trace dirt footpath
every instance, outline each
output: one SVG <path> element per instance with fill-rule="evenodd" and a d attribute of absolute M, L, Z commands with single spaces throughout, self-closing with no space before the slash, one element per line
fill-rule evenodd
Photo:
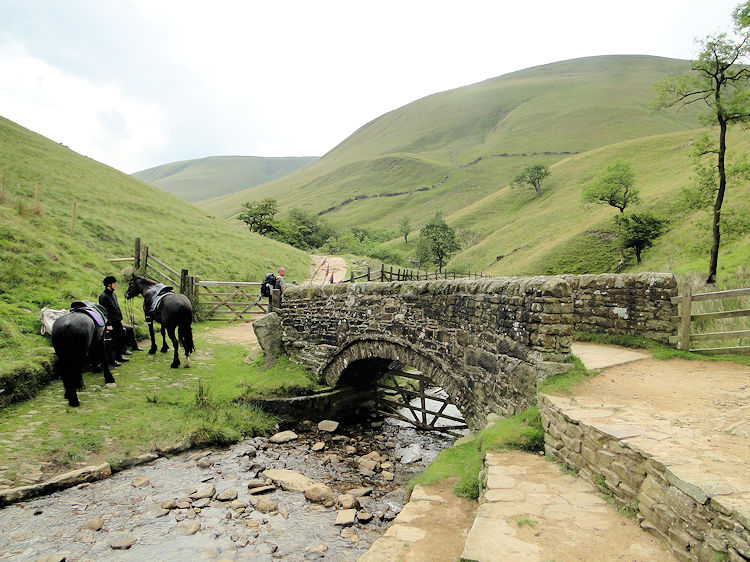
<path fill-rule="evenodd" d="M 311 267 L 310 278 L 306 283 L 310 283 L 317 285 L 331 282 L 331 278 L 333 275 L 333 282 L 338 282 L 344 279 L 347 273 L 347 266 L 344 258 L 333 256 L 312 256 L 313 262 Z"/>

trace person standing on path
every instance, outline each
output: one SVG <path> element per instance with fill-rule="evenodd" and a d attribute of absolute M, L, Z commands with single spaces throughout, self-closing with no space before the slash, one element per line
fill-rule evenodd
<path fill-rule="evenodd" d="M 112 331 L 112 338 L 114 357 L 110 362 L 115 363 L 120 363 L 130 361 L 126 356 L 132 353 L 127 347 L 129 343 L 133 350 L 139 350 L 135 337 L 132 326 L 122 324 L 123 316 L 116 295 L 117 279 L 113 276 L 109 275 L 103 279 L 104 290 L 99 296 L 98 300 L 100 305 L 106 309 L 107 315 L 107 329 Z"/>

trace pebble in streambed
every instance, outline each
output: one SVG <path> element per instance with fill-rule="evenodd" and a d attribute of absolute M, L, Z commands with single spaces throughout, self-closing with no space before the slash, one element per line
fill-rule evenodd
<path fill-rule="evenodd" d="M 27 560 L 96 559 L 123 560 L 189 559 L 308 560 L 352 560 L 362 555 L 396 515 L 404 504 L 404 487 L 409 478 L 453 441 L 448 437 L 422 433 L 389 422 L 343 426 L 330 421 L 319 425 L 307 421 L 273 437 L 248 439 L 228 449 L 215 449 L 186 453 L 123 471 L 104 481 L 85 485 L 0 509 L 0 559 Z"/>

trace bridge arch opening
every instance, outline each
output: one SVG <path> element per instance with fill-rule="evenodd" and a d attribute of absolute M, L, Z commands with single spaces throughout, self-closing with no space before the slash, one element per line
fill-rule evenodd
<path fill-rule="evenodd" d="M 441 365 L 424 354 L 395 342 L 384 340 L 360 340 L 350 343 L 335 355 L 323 371 L 327 384 L 337 387 L 352 387 L 367 395 L 373 404 L 372 408 L 382 415 L 396 419 L 399 424 L 407 423 L 423 430 L 439 431 L 457 436 L 463 434 L 468 427 L 459 405 L 468 403 L 461 399 L 466 393 Z"/>

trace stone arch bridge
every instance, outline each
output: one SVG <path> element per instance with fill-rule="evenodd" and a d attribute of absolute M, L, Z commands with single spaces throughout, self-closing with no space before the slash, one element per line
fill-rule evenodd
<path fill-rule="evenodd" d="M 329 386 L 371 384 L 395 361 L 418 369 L 446 391 L 455 405 L 462 411 L 469 427 L 481 427 L 490 411 L 509 416 L 535 403 L 538 382 L 548 376 L 568 369 L 573 331 L 640 334 L 664 341 L 672 331 L 670 317 L 677 315 L 670 298 L 677 294 L 677 283 L 671 274 L 650 274 L 600 275 L 444 280 L 436 281 L 342 284 L 315 286 L 287 286 L 280 313 L 282 346 L 292 360 L 312 369 Z"/>

